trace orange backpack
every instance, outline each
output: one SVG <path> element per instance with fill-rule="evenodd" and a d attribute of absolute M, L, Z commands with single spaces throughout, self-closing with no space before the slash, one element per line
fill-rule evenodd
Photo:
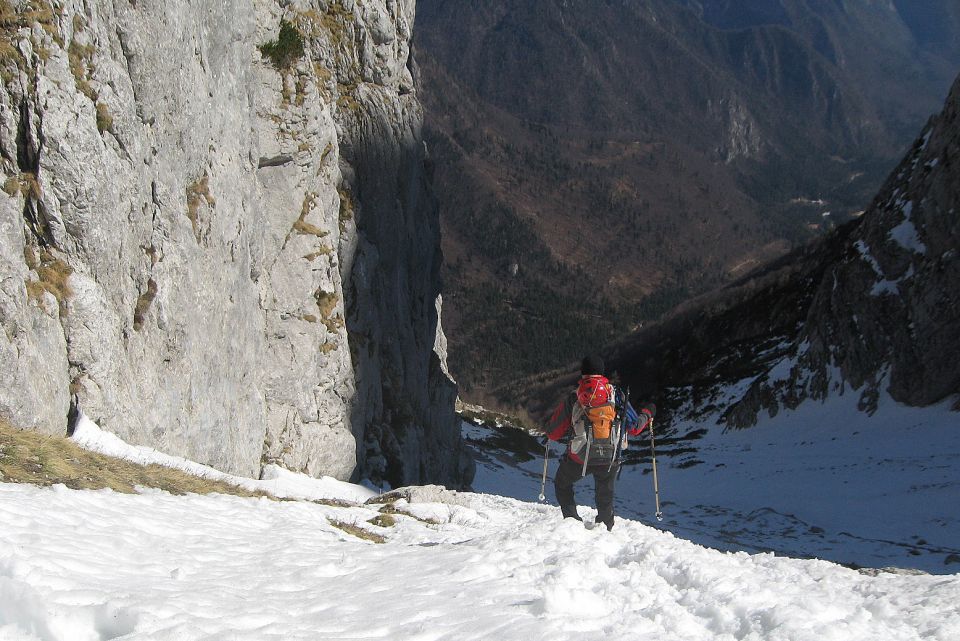
<path fill-rule="evenodd" d="M 613 422 L 616 417 L 616 411 L 612 404 L 608 404 L 598 407 L 585 409 L 585 415 L 592 425 L 592 441 L 610 440 Z"/>
<path fill-rule="evenodd" d="M 617 416 L 615 393 L 606 378 L 597 376 L 581 378 L 577 391 L 577 400 L 583 410 L 585 418 L 589 425 L 585 425 L 588 448 L 584 458 L 584 471 L 589 460 L 592 464 L 611 463 L 615 457 L 621 437 Z"/>

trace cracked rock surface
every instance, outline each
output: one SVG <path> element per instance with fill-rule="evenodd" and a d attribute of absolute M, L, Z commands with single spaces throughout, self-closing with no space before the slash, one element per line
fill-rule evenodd
<path fill-rule="evenodd" d="M 62 434 L 72 402 L 102 427 L 127 440 L 248 476 L 258 476 L 264 463 L 342 479 L 365 477 L 398 485 L 428 481 L 457 485 L 469 483 L 471 465 L 461 445 L 454 405 L 456 390 L 435 347 L 440 341 L 437 214 L 424 173 L 424 151 L 409 42 L 415 10 L 413 1 L 174 0 L 162 3 L 117 3 L 104 0 L 0 0 L 0 181 L 0 413 L 18 426 Z"/>

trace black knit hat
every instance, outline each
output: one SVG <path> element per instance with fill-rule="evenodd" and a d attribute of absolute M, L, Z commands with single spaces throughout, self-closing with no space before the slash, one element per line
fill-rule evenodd
<path fill-rule="evenodd" d="M 604 375 L 604 363 L 601 357 L 596 354 L 590 354 L 583 358 L 581 366 L 581 376 L 598 375 Z"/>

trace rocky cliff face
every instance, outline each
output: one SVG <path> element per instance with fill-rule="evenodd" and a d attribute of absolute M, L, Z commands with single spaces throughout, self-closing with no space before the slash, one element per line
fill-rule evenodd
<path fill-rule="evenodd" d="M 257 475 L 264 460 L 316 475 L 459 484 L 469 481 L 469 462 L 461 451 L 453 403 L 456 391 L 433 348 L 439 331 L 437 216 L 423 172 L 424 155 L 409 43 L 414 15 L 413 0 L 209 1 L 143 2 L 0 0 L 0 161 L 4 182 L 0 200 L 0 322 L 0 411 L 18 425 L 56 432 L 64 430 L 71 399 L 103 427 L 129 440 L 245 475 Z"/>
<path fill-rule="evenodd" d="M 960 79 L 957 79 L 943 113 L 932 119 L 874 202 L 859 229 L 852 235 L 841 260 L 829 270 L 818 288 L 806 324 L 801 364 L 821 373 L 833 364 L 854 388 L 863 388 L 863 407 L 872 408 L 881 385 L 887 385 L 893 398 L 912 405 L 928 405 L 960 391 L 960 370 L 956 367 L 960 354 L 956 331 L 960 324 L 960 217 Z"/>
<path fill-rule="evenodd" d="M 794 407 L 807 398 L 820 399 L 835 393 L 858 393 L 860 408 L 872 413 L 882 392 L 908 405 L 930 405 L 960 392 L 960 371 L 956 366 L 960 350 L 956 328 L 960 325 L 960 261 L 957 254 L 960 243 L 960 164 L 960 81 L 958 77 L 942 112 L 931 120 L 857 225 L 831 239 L 833 247 L 820 247 L 819 266 L 795 262 L 793 291 L 782 287 L 777 291 L 798 305 L 787 316 L 796 319 L 796 328 L 767 338 L 781 341 L 767 356 L 775 367 L 760 367 L 744 397 L 732 403 L 727 413 L 727 424 L 738 428 L 753 425 L 762 410 L 774 414 L 782 407 Z"/>

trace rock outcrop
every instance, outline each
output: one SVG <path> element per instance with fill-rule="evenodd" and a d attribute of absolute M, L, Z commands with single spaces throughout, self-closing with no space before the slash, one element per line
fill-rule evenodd
<path fill-rule="evenodd" d="M 925 406 L 960 393 L 960 339 L 956 329 L 960 324 L 960 225 L 960 163 L 960 78 L 956 80 L 943 112 L 932 118 L 857 225 L 836 235 L 820 248 L 820 266 L 794 262 L 793 281 L 806 281 L 798 295 L 796 284 L 785 298 L 798 303 L 801 312 L 796 331 L 767 338 L 781 340 L 775 352 L 774 367 L 759 369 L 743 397 L 735 400 L 726 411 L 726 422 L 733 427 L 753 426 L 762 410 L 774 415 L 782 407 L 791 408 L 808 399 L 822 399 L 831 394 L 858 393 L 860 409 L 872 414 L 882 393 L 908 405 Z"/>
<path fill-rule="evenodd" d="M 264 461 L 314 475 L 384 479 L 396 485 L 428 481 L 457 485 L 469 483 L 470 463 L 461 448 L 454 404 L 456 390 L 433 348 L 439 339 L 438 219 L 424 171 L 425 153 L 409 43 L 414 16 L 413 0 L 276 0 L 137 3 L 61 0 L 0 0 L 0 165 L 4 173 L 0 205 L 0 412 L 20 426 L 62 432 L 72 401 L 102 427 L 127 439 L 244 475 L 258 475 Z"/>
<path fill-rule="evenodd" d="M 809 348 L 802 352 L 801 365 L 823 375 L 829 365 L 838 367 L 843 379 L 862 392 L 862 406 L 868 410 L 873 407 L 881 385 L 887 385 L 892 398 L 911 405 L 928 405 L 960 391 L 960 343 L 957 330 L 960 325 L 960 102 L 960 79 L 956 81 L 942 113 L 932 119 L 869 209 L 857 231 L 851 236 L 842 259 L 829 270 L 820 284 L 810 310 L 802 340 Z"/>

